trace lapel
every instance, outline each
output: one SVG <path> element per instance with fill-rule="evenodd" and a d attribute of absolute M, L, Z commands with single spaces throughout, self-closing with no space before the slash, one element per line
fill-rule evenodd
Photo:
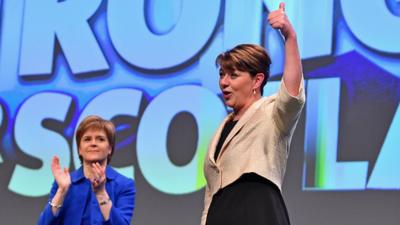
<path fill-rule="evenodd" d="M 265 102 L 266 98 L 261 98 L 252 104 L 243 115 L 228 135 L 223 144 L 221 148 L 221 150 L 218 156 L 217 161 L 219 162 L 221 157 L 225 151 L 228 144 L 232 139 L 241 129 L 252 117 L 254 114 L 259 108 L 263 102 Z M 225 119 L 222 124 L 219 128 L 215 137 L 212 144 L 212 148 L 210 152 L 212 152 L 212 154 L 208 156 L 212 158 L 210 159 L 215 163 L 213 155 L 214 155 L 215 149 L 221 134 L 223 128 L 226 122 L 232 117 L 233 117 L 233 113 L 230 113 Z"/>
<path fill-rule="evenodd" d="M 218 142 L 220 138 L 224 125 L 225 127 L 226 122 L 230 120 L 232 118 L 233 114 L 234 113 L 229 113 L 225 118 L 220 125 L 212 139 L 210 146 L 210 150 L 208 152 L 208 159 L 212 165 L 215 165 L 216 163 L 214 159 L 214 156 Z"/>
<path fill-rule="evenodd" d="M 113 182 L 109 182 L 112 180 L 117 179 L 115 178 L 119 175 L 118 174 L 111 166 L 107 166 L 106 169 L 106 178 L 107 180 L 106 185 L 106 189 L 111 200 L 114 201 L 114 192 L 115 194 L 114 188 L 116 188 L 119 186 L 114 187 Z"/>

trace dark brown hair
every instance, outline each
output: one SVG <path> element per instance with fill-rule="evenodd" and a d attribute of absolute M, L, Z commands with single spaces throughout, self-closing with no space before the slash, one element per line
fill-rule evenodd
<path fill-rule="evenodd" d="M 264 73 L 264 79 L 260 88 L 261 94 L 263 94 L 263 89 L 269 77 L 269 72 L 271 60 L 265 48 L 259 45 L 251 44 L 242 44 L 237 46 L 218 55 L 215 62 L 218 67 L 227 72 L 230 73 L 236 70 L 249 73 L 251 77 L 255 77 L 257 73 Z"/>
<path fill-rule="evenodd" d="M 94 115 L 90 115 L 81 121 L 78 127 L 76 134 L 76 141 L 78 149 L 78 155 L 79 153 L 79 148 L 80 142 L 85 132 L 91 129 L 100 130 L 104 131 L 106 133 L 107 139 L 111 148 L 111 153 L 108 155 L 107 160 L 107 164 L 109 163 L 114 152 L 115 146 L 115 127 L 113 123 L 98 116 Z M 82 164 L 82 158 L 79 154 L 79 158 Z"/>

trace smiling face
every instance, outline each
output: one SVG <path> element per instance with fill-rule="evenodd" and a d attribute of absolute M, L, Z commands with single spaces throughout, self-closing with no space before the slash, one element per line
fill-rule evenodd
<path fill-rule="evenodd" d="M 90 115 L 83 119 L 80 123 L 76 132 L 76 141 L 78 149 L 79 158 L 82 164 L 86 161 L 96 161 L 101 160 L 104 155 L 103 153 L 107 153 L 107 157 L 105 161 L 109 163 L 115 148 L 115 128 L 112 122 L 95 115 Z M 95 152 L 98 150 L 91 152 L 85 150 L 90 149 L 95 149 L 97 148 L 103 151 L 101 152 Z M 92 146 L 89 144 L 92 143 Z M 104 146 L 108 146 L 107 148 Z"/>
<path fill-rule="evenodd" d="M 219 85 L 222 92 L 225 104 L 234 109 L 234 120 L 238 120 L 250 106 L 251 104 L 260 99 L 263 93 L 263 88 L 267 81 L 269 74 L 269 66 L 271 62 L 266 50 L 262 46 L 251 44 L 243 44 L 237 46 L 218 55 L 216 59 L 216 64 L 219 68 L 220 79 L 219 80 Z"/>
<path fill-rule="evenodd" d="M 223 69 L 220 69 L 220 74 L 219 85 L 221 90 L 223 94 L 224 101 L 226 105 L 232 108 L 237 112 L 242 110 L 246 108 L 254 102 L 254 97 L 253 91 L 257 85 L 255 79 L 251 77 L 249 73 L 241 71 L 235 70 L 231 72 L 224 71 Z"/>
<path fill-rule="evenodd" d="M 79 146 L 79 155 L 81 156 L 83 163 L 88 164 L 95 162 L 107 162 L 107 157 L 111 154 L 112 150 L 111 146 L 107 138 L 106 131 L 99 129 L 88 129 L 83 135 L 80 141 Z"/>

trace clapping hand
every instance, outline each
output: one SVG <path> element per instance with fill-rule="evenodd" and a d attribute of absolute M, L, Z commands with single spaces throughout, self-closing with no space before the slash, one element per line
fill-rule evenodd
<path fill-rule="evenodd" d="M 54 177 L 59 188 L 63 189 L 64 190 L 68 190 L 68 189 L 71 184 L 71 179 L 70 174 L 67 168 L 62 169 L 60 165 L 59 158 L 56 156 L 54 156 L 51 163 L 51 169 Z"/>
<path fill-rule="evenodd" d="M 101 165 L 101 164 L 97 162 L 91 164 L 91 168 L 93 176 L 90 180 L 92 185 L 93 191 L 96 193 L 100 192 L 105 191 L 105 185 L 106 181 L 105 170 L 106 167 Z"/>

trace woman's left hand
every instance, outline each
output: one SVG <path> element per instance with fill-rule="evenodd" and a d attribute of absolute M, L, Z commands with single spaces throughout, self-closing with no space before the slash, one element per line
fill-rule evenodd
<path fill-rule="evenodd" d="M 110 213 L 112 205 L 113 204 L 107 192 L 105 187 L 106 181 L 106 176 L 105 172 L 106 168 L 106 165 L 102 165 L 98 162 L 91 164 L 92 173 L 93 177 L 90 180 L 92 185 L 92 189 L 97 199 L 101 212 L 105 221 L 109 220 L 110 216 Z"/>
<path fill-rule="evenodd" d="M 93 176 L 90 180 L 92 185 L 93 191 L 96 193 L 100 193 L 105 191 L 105 186 L 106 180 L 105 169 L 106 167 L 101 165 L 100 163 L 96 162 L 97 163 L 92 163 L 91 167 Z"/>

